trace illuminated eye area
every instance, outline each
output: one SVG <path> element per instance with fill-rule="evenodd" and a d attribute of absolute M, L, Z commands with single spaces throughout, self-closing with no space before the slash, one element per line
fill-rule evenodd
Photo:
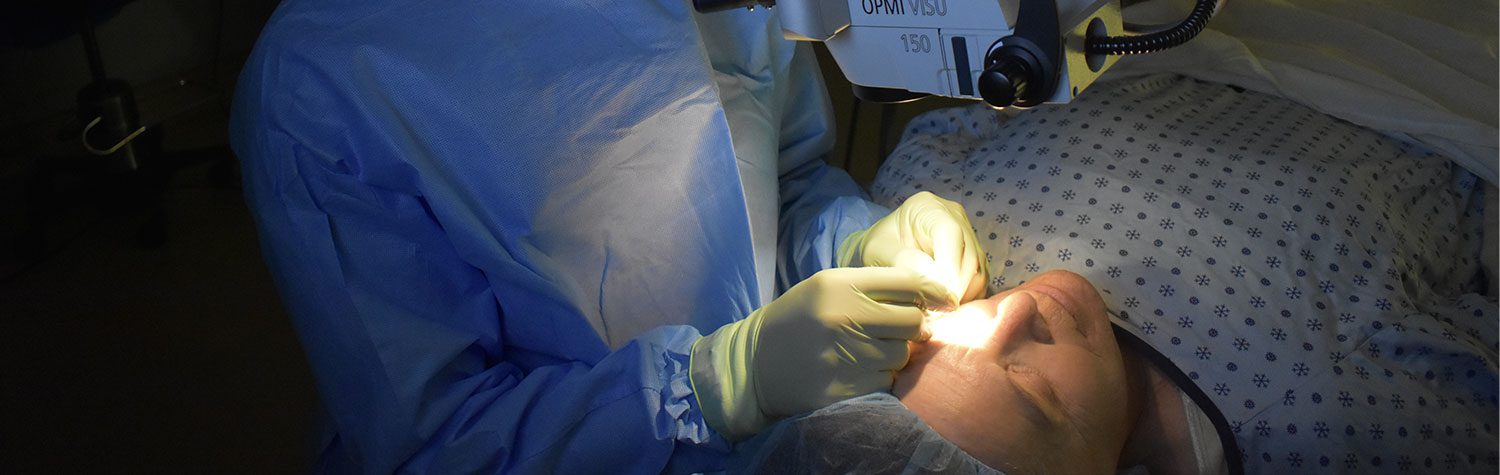
<path fill-rule="evenodd" d="M 999 319 L 985 310 L 981 305 L 966 305 L 950 312 L 928 311 L 925 323 L 932 332 L 931 340 L 941 342 L 947 345 L 954 345 L 975 348 L 982 347 L 988 339 Z"/>

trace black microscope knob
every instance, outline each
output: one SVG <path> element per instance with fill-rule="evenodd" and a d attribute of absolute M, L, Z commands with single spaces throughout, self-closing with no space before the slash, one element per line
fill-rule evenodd
<path fill-rule="evenodd" d="M 978 88 L 981 96 L 990 106 L 998 109 L 1014 105 L 1020 97 L 1025 96 L 1028 84 L 1027 75 L 1024 67 L 1016 62 L 1004 61 L 982 72 L 978 84 Z"/>
<path fill-rule="evenodd" d="M 694 8 L 701 13 L 708 13 L 733 9 L 738 8 L 752 8 L 758 5 L 769 7 L 775 4 L 775 0 L 693 0 Z"/>

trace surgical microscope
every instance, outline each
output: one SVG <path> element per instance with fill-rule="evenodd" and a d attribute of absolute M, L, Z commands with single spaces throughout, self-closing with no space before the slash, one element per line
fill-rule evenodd
<path fill-rule="evenodd" d="M 1214 0 L 1200 0 L 1179 24 L 1133 35 L 1135 28 L 1122 20 L 1120 0 L 694 0 L 694 7 L 702 13 L 736 8 L 775 7 L 786 39 L 823 42 L 861 100 L 880 103 L 906 102 L 933 95 L 983 101 L 995 108 L 1023 108 L 1050 103 L 1067 103 L 1098 79 L 1121 55 L 1148 53 L 1174 47 L 1188 41 L 1204 29 L 1218 6 Z"/>

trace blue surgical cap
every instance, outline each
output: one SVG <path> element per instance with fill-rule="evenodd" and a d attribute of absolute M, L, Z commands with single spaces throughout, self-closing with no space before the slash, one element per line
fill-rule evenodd
<path fill-rule="evenodd" d="M 803 473 L 958 474 L 1004 474 L 978 461 L 941 436 L 890 394 L 876 393 L 839 402 L 805 415 L 784 420 L 736 447 L 729 464 L 731 473 L 767 473 L 782 474 Z"/>

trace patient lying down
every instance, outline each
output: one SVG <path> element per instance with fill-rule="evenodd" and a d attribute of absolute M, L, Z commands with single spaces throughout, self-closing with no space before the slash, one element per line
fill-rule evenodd
<path fill-rule="evenodd" d="M 1113 473 L 1126 467 L 1143 466 L 1152 474 L 1199 473 L 1181 392 L 1160 370 L 1128 349 L 1122 353 L 1100 297 L 1092 285 L 1076 274 L 1054 270 L 1012 289 L 968 304 L 931 322 L 933 340 L 914 347 L 911 361 L 898 377 L 894 393 L 905 405 L 943 437 L 988 466 L 1010 473 Z M 1214 472 L 1219 467 L 1206 467 L 1201 472 Z"/>
<path fill-rule="evenodd" d="M 898 374 L 893 393 L 900 403 L 883 394 L 845 401 L 803 417 L 784 422 L 743 449 L 731 469 L 766 473 L 801 472 L 870 472 L 965 473 L 999 471 L 1012 475 L 1035 473 L 1110 474 L 1141 466 L 1152 474 L 1224 473 L 1227 469 L 1214 428 L 1163 372 L 1129 346 L 1122 351 L 1098 293 L 1082 276 L 1055 270 L 983 300 L 976 300 L 931 321 L 932 340 L 915 344 L 909 365 Z"/>

